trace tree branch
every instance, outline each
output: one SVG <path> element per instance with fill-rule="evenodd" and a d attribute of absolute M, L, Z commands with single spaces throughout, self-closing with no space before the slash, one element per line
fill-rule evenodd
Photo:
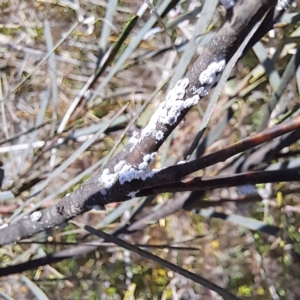
<path fill-rule="evenodd" d="M 226 63 L 234 54 L 245 37 L 256 23 L 271 9 L 277 5 L 277 0 L 239 0 L 232 9 L 231 19 L 226 20 L 189 71 L 183 79 L 178 81 L 168 94 L 165 101 L 161 103 L 147 125 L 130 139 L 129 143 L 124 149 L 108 162 L 106 168 L 95 173 L 88 181 L 83 184 L 72 194 L 62 199 L 58 204 L 33 213 L 14 224 L 2 229 L 0 233 L 0 245 L 15 242 L 39 232 L 53 227 L 73 218 L 96 206 L 102 207 L 106 204 L 117 201 L 125 201 L 131 198 L 136 191 L 133 187 L 146 188 L 148 183 L 144 180 L 152 177 L 159 170 L 150 170 L 149 166 L 154 160 L 158 150 L 168 136 L 184 117 L 192 106 L 198 103 L 201 98 L 207 95 L 214 84 L 218 81 Z"/>
<path fill-rule="evenodd" d="M 162 193 L 170 192 L 171 193 L 175 192 L 194 191 L 207 191 L 212 190 L 217 188 L 221 188 L 245 185 L 246 184 L 271 183 L 280 182 L 299 181 L 300 175 L 300 171 L 298 167 L 293 169 L 276 170 L 268 171 L 251 171 L 238 174 L 227 175 L 210 177 L 196 177 L 189 180 L 181 181 L 163 185 L 156 187 L 143 190 L 139 192 L 137 196 L 147 196 L 154 195 Z"/>

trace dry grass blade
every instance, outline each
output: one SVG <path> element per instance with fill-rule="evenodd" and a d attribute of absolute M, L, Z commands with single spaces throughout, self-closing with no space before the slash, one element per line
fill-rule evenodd
<path fill-rule="evenodd" d="M 11 89 L 10 93 L 14 93 L 15 92 L 32 76 L 42 65 L 52 54 L 65 40 L 77 27 L 80 24 L 77 22 L 76 21 L 66 33 L 62 39 L 53 47 L 52 51 L 47 54 L 37 65 L 31 73 L 26 76 L 21 82 Z M 7 98 L 5 97 L 4 99 L 0 100 L 1 101 L 3 101 Z"/>
<path fill-rule="evenodd" d="M 259 129 L 262 130 L 266 127 L 270 117 L 271 113 L 274 109 L 276 105 L 280 100 L 289 82 L 291 81 L 295 74 L 297 69 L 298 69 L 300 62 L 300 49 L 298 46 L 297 51 L 294 55 L 293 55 L 288 64 L 282 76 L 282 78 L 279 85 L 276 89 L 271 98 L 269 102 L 266 106 L 264 110 L 264 113 L 262 121 L 260 125 Z"/>

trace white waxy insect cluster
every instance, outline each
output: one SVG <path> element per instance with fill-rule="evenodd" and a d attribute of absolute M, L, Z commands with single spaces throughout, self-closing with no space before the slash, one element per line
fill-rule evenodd
<path fill-rule="evenodd" d="M 164 138 L 164 132 L 158 128 L 159 124 L 163 127 L 166 125 L 171 125 L 175 124 L 182 113 L 182 111 L 196 105 L 202 96 L 207 95 L 213 85 L 217 82 L 221 75 L 221 72 L 224 70 L 226 63 L 225 59 L 212 63 L 200 74 L 199 79 L 201 86 L 200 90 L 193 87 L 189 88 L 195 93 L 192 97 L 185 99 L 186 92 L 190 82 L 188 78 L 177 81 L 176 85 L 169 92 L 165 101 L 162 102 L 151 118 L 147 126 L 143 129 L 139 138 L 137 132 L 134 132 L 128 143 L 132 145 L 129 151 L 132 152 L 137 144 L 141 143 L 145 137 L 153 137 L 158 141 Z M 114 173 L 110 173 L 109 169 L 105 169 L 99 179 L 99 183 L 104 183 L 105 187 L 109 189 L 118 179 L 121 184 L 137 179 L 145 180 L 145 179 L 153 176 L 153 175 L 160 170 L 149 170 L 148 167 L 155 160 L 156 153 L 147 154 L 143 157 L 143 161 L 137 166 L 133 166 L 127 165 L 125 161 L 120 161 L 114 168 Z"/>
<path fill-rule="evenodd" d="M 144 161 L 140 164 L 139 165 L 138 169 L 141 170 L 146 170 L 149 165 L 154 161 L 157 155 L 157 152 L 152 152 L 154 153 L 144 155 L 143 160 Z"/>
<path fill-rule="evenodd" d="M 120 161 L 114 168 L 114 173 L 110 173 L 109 169 L 103 170 L 102 174 L 99 179 L 99 182 L 104 185 L 106 189 L 112 188 L 113 184 L 117 182 L 118 179 L 122 186 L 125 182 L 129 182 L 135 179 L 139 179 L 144 180 L 152 176 L 160 170 L 156 169 L 150 170 L 148 168 L 150 164 L 154 161 L 157 154 L 156 152 L 152 152 L 154 153 L 144 155 L 143 162 L 136 167 L 128 165 L 126 163 L 124 160 Z M 101 193 L 105 195 L 107 193 L 104 188 Z M 103 193 L 105 190 L 105 194 Z"/>
<path fill-rule="evenodd" d="M 184 100 L 189 82 L 189 78 L 185 78 L 178 81 L 172 90 L 170 90 L 165 101 L 162 102 L 151 118 L 147 126 L 143 129 L 139 138 L 137 132 L 134 132 L 132 137 L 130 138 L 129 142 L 132 146 L 129 151 L 132 152 L 138 143 L 142 142 L 143 138 L 150 136 L 156 139 L 156 142 L 164 138 L 164 131 L 157 129 L 157 124 L 166 125 L 171 125 L 175 124 L 182 111 L 198 103 L 200 96 L 197 94 L 190 98 Z M 111 188 L 114 183 L 119 179 L 120 184 L 124 184 L 125 182 L 129 182 L 135 179 L 145 180 L 147 178 L 151 177 L 160 170 L 149 170 L 148 167 L 154 161 L 157 153 L 153 153 L 144 155 L 143 160 L 138 166 L 133 166 L 127 165 L 125 161 L 120 161 L 114 168 L 114 173 L 110 173 L 109 169 L 105 169 L 99 179 L 99 182 L 106 187 L 102 191 L 106 193 L 106 189 Z"/>
<path fill-rule="evenodd" d="M 154 138 L 158 141 L 164 138 L 164 131 L 156 129 L 158 124 L 167 125 L 171 125 L 175 124 L 178 118 L 183 110 L 191 107 L 198 103 L 199 99 L 200 99 L 199 95 L 195 95 L 191 98 L 185 99 L 186 91 L 189 84 L 189 78 L 185 78 L 177 82 L 173 89 L 170 90 L 166 98 L 166 100 L 161 103 L 158 108 L 153 115 L 150 120 L 146 127 L 142 130 L 140 138 L 136 138 L 138 134 L 134 134 L 128 142 L 133 145 L 130 150 L 131 153 L 136 145 L 142 142 L 144 138 L 150 136 Z"/>
<path fill-rule="evenodd" d="M 278 2 L 275 9 L 278 11 L 287 10 L 291 4 L 292 1 L 290 0 L 278 0 Z"/>
<path fill-rule="evenodd" d="M 162 139 L 163 139 L 164 135 L 163 131 L 159 130 L 158 130 L 155 135 L 156 140 L 158 141 Z"/>
<path fill-rule="evenodd" d="M 210 64 L 207 68 L 207 69 L 200 73 L 199 78 L 200 83 L 203 85 L 208 85 L 212 84 L 216 82 L 217 75 L 221 73 L 224 69 L 226 64 L 225 59 L 223 59 L 218 62 L 214 62 Z"/>
<path fill-rule="evenodd" d="M 194 87 L 192 87 L 192 91 L 196 94 L 197 94 L 201 97 L 208 95 L 213 85 L 220 79 L 222 71 L 223 71 L 226 65 L 226 63 L 225 59 L 219 60 L 221 61 L 211 63 L 207 68 L 207 69 L 200 73 L 199 77 L 199 81 L 201 85 L 201 86 L 198 90 Z"/>
<path fill-rule="evenodd" d="M 40 211 L 37 211 L 33 212 L 30 216 L 31 220 L 34 222 L 35 222 L 39 221 L 42 217 L 42 212 Z"/>

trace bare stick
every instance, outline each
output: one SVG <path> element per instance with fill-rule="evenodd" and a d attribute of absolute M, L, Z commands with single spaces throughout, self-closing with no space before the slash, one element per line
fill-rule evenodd
<path fill-rule="evenodd" d="M 184 117 L 192 106 L 198 103 L 201 98 L 207 95 L 212 87 L 219 79 L 228 61 L 234 54 L 252 28 L 266 14 L 268 10 L 276 6 L 277 0 L 243 0 L 236 3 L 232 9 L 232 16 L 227 19 L 186 75 L 183 79 L 179 80 L 169 92 L 165 100 L 161 103 L 149 122 L 140 132 L 136 132 L 126 147 L 107 163 L 106 169 L 96 172 L 88 181 L 83 184 L 72 194 L 62 199 L 58 204 L 33 213 L 29 216 L 24 218 L 17 223 L 2 229 L 0 233 L 0 245 L 15 242 L 51 227 L 58 225 L 83 213 L 95 206 L 101 206 L 108 203 L 118 201 L 125 201 L 132 197 L 136 192 L 132 186 L 133 180 L 145 188 L 144 180 L 151 177 L 160 170 L 150 170 L 149 166 L 154 160 L 158 150 L 168 136 Z"/>

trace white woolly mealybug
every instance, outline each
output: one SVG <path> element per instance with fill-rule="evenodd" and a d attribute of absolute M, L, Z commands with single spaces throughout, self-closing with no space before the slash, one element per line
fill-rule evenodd
<path fill-rule="evenodd" d="M 189 79 L 187 78 L 186 78 L 179 80 L 177 83 L 177 85 L 183 87 L 184 89 L 188 86 L 189 82 Z"/>
<path fill-rule="evenodd" d="M 157 131 L 155 135 L 156 140 L 161 140 L 162 139 L 164 135 L 162 131 Z"/>
<path fill-rule="evenodd" d="M 223 71 L 226 65 L 226 63 L 225 59 L 223 59 L 218 62 L 214 62 L 210 64 L 207 68 L 207 69 L 200 73 L 199 78 L 199 80 L 202 85 L 209 84 L 213 84 L 216 79 L 217 74 Z"/>
<path fill-rule="evenodd" d="M 289 7 L 291 3 L 290 2 L 292 1 L 288 0 L 278 0 L 278 2 L 276 6 L 276 10 L 279 11 L 285 10 L 289 8 L 287 7 Z"/>
<path fill-rule="evenodd" d="M 30 216 L 32 221 L 35 222 L 39 221 L 42 217 L 42 212 L 40 211 L 35 211 L 37 212 L 33 212 Z"/>

